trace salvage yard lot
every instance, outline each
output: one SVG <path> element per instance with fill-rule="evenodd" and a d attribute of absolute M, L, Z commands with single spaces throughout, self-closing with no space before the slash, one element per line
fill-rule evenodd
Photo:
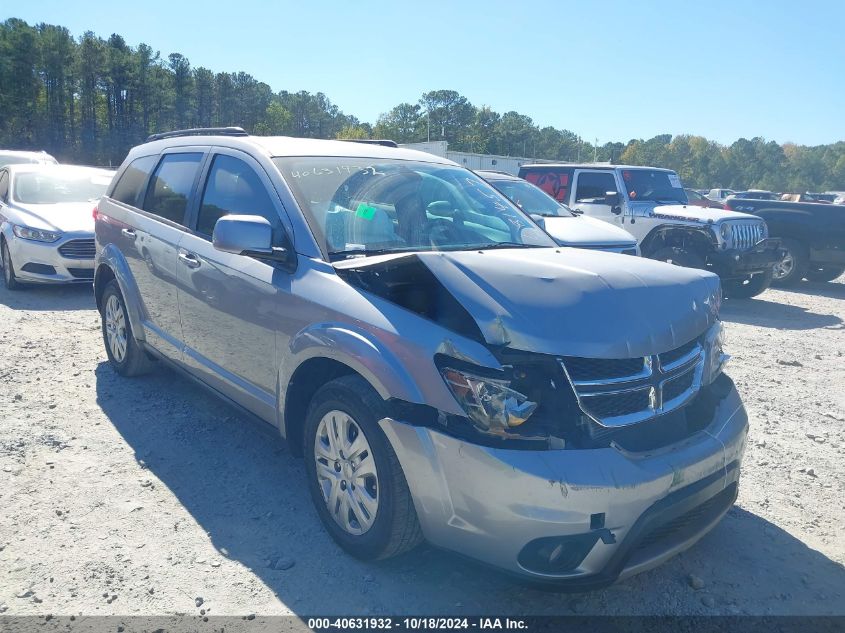
<path fill-rule="evenodd" d="M 283 614 L 594 614 L 845 614 L 845 282 L 827 284 L 806 283 L 791 291 L 769 290 L 755 300 L 727 302 L 723 308 L 732 360 L 729 369 L 748 408 L 751 425 L 738 502 L 719 526 L 692 549 L 656 569 L 601 591 L 584 594 L 556 594 L 527 587 L 448 553 L 423 549 L 384 563 L 364 564 L 340 552 L 323 529 L 308 497 L 300 460 L 293 458 L 274 429 L 248 421 L 167 368 L 140 379 L 121 379 L 107 366 L 90 287 L 37 288 L 14 294 L 0 288 L 0 614 L 199 614 L 202 608 L 210 615 Z"/>

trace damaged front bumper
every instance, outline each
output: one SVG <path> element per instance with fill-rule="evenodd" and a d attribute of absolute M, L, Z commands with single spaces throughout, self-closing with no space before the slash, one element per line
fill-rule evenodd
<path fill-rule="evenodd" d="M 629 453 L 616 446 L 586 450 L 511 450 L 479 446 L 430 429 L 387 418 L 380 422 L 403 467 L 425 537 L 429 542 L 536 581 L 552 583 L 577 590 L 597 588 L 653 567 L 693 544 L 717 524 L 736 498 L 740 464 L 748 428 L 747 415 L 731 381 L 725 375 L 719 378 L 721 396 L 710 425 L 685 440 L 648 453 Z"/>
<path fill-rule="evenodd" d="M 708 258 L 712 268 L 722 279 L 743 278 L 768 271 L 783 258 L 780 239 L 774 238 L 767 238 L 757 243 L 753 248 L 746 250 L 729 249 L 712 253 Z"/>

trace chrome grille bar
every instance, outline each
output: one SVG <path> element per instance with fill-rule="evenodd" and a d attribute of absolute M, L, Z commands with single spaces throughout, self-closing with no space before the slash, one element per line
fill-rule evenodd
<path fill-rule="evenodd" d="M 615 372 L 612 377 L 602 380 L 593 377 L 589 380 L 573 380 L 566 365 L 580 359 L 561 359 L 561 364 L 574 389 L 582 411 L 600 425 L 607 427 L 620 427 L 638 423 L 659 415 L 668 413 L 684 405 L 695 396 L 700 389 L 704 363 L 704 350 L 698 340 L 665 353 L 643 357 L 642 370 L 622 376 Z M 631 359 L 618 359 L 628 367 L 632 366 Z M 664 365 L 660 358 L 672 359 Z"/>

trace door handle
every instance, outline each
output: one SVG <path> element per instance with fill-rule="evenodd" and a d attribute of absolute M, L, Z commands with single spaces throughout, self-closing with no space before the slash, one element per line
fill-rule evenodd
<path fill-rule="evenodd" d="M 125 229 L 126 228 L 122 229 L 121 233 L 124 237 L 133 241 L 135 240 L 137 236 L 135 230 Z"/>
<path fill-rule="evenodd" d="M 178 257 L 179 261 L 190 268 L 198 268 L 201 264 L 200 260 L 194 255 L 190 253 L 179 253 Z"/>

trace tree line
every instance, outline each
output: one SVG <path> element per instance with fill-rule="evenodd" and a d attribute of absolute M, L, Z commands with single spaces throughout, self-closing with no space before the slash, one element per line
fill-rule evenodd
<path fill-rule="evenodd" d="M 104 39 L 89 31 L 76 38 L 65 27 L 47 24 L 32 25 L 14 17 L 0 23 L 0 148 L 43 149 L 65 162 L 118 166 L 130 148 L 156 132 L 189 127 L 240 126 L 254 134 L 328 138 L 389 138 L 401 143 L 446 139 L 453 150 L 567 161 L 605 161 L 666 167 L 676 170 L 687 185 L 697 187 L 758 188 L 782 191 L 845 190 L 845 142 L 814 146 L 778 143 L 757 137 L 723 145 L 699 136 L 664 134 L 649 138 L 593 145 L 569 130 L 537 125 L 530 117 L 513 111 L 499 113 L 486 106 L 476 106 L 455 90 L 436 90 L 424 93 L 416 103 L 400 103 L 370 124 L 344 112 L 323 93 L 278 91 L 245 72 L 217 72 L 192 64 L 179 52 L 163 56 L 144 43 L 132 47 L 118 33 Z"/>

